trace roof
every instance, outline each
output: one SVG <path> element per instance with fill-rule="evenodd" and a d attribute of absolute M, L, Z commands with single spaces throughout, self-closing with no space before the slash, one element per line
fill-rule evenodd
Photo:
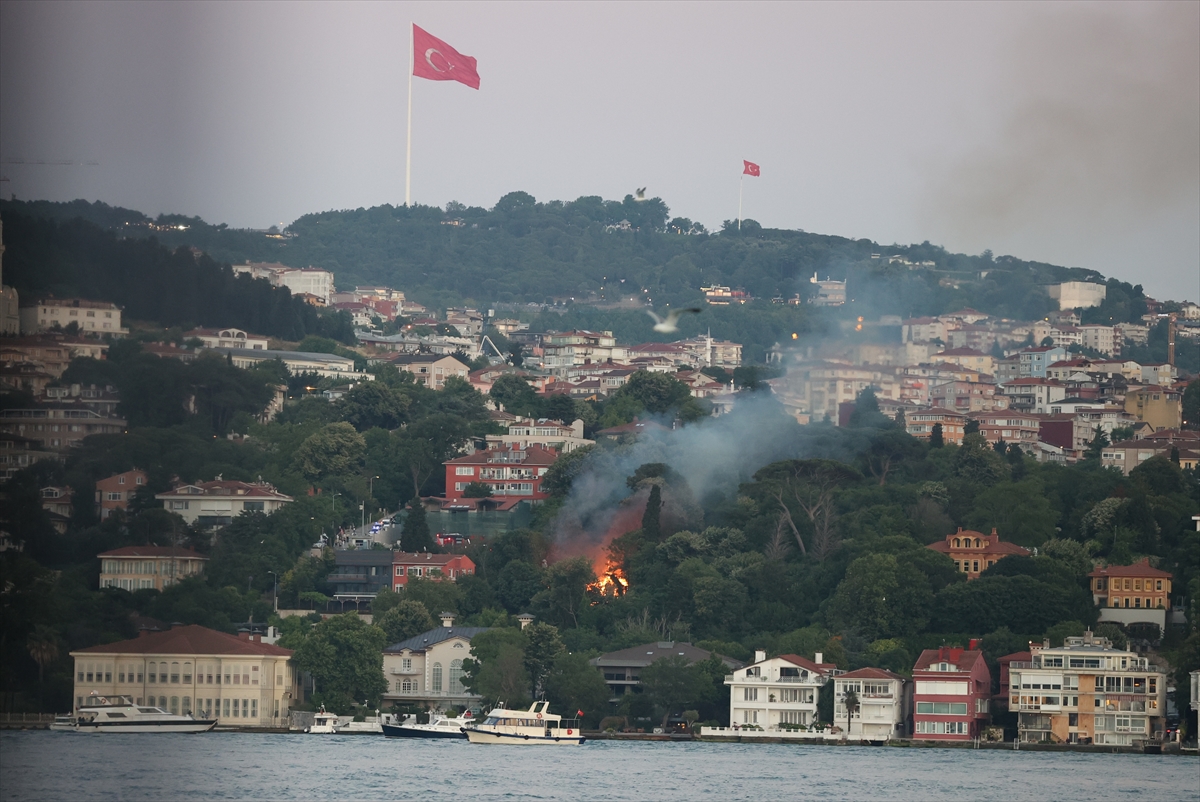
<path fill-rule="evenodd" d="M 782 659 L 813 672 L 822 673 L 827 673 L 836 668 L 836 664 L 832 663 L 817 663 L 804 657 L 793 654 L 785 654 L 783 655 L 777 655 L 778 659 Z"/>
<path fill-rule="evenodd" d="M 652 421 L 642 421 L 635 419 L 634 421 L 605 429 L 596 432 L 597 435 L 619 435 L 628 433 L 639 434 L 649 430 L 666 431 L 670 431 L 667 427 Z"/>
<path fill-rule="evenodd" d="M 558 458 L 558 451 L 532 443 L 525 448 L 521 448 L 515 444 L 503 445 L 446 461 L 443 465 L 485 465 L 490 464 L 535 466 L 542 465 L 551 465 Z M 511 461 L 494 463 L 488 458 L 503 452 L 524 452 L 525 456 L 521 461 Z"/>
<path fill-rule="evenodd" d="M 1134 564 L 1126 566 L 1110 566 L 1096 569 L 1087 575 L 1090 577 L 1156 577 L 1169 579 L 1174 576 L 1170 573 L 1150 566 L 1148 557 L 1143 559 Z"/>
<path fill-rule="evenodd" d="M 866 667 L 837 676 L 837 679 L 841 680 L 850 679 L 872 679 L 899 680 L 904 681 L 906 678 L 901 675 L 880 668 Z"/>
<path fill-rule="evenodd" d="M 946 662 L 956 665 L 961 671 L 970 672 L 978 660 L 982 659 L 983 655 L 980 650 L 965 650 L 960 647 L 942 647 L 938 649 L 928 649 L 923 651 L 914 665 L 913 671 L 929 670 L 930 666 L 937 663 Z"/>
<path fill-rule="evenodd" d="M 442 361 L 448 359 L 454 361 L 465 368 L 469 367 L 463 363 L 451 354 L 400 354 L 388 360 L 391 364 L 398 365 L 423 364 L 430 364 Z"/>
<path fill-rule="evenodd" d="M 272 656 L 291 657 L 292 650 L 252 640 L 244 640 L 236 636 L 197 625 L 174 626 L 168 631 L 155 632 L 132 639 L 75 650 L 72 654 L 168 654 L 191 655 Z"/>
<path fill-rule="evenodd" d="M 1029 651 L 1022 651 L 1004 656 L 998 659 L 998 664 L 1002 666 L 1015 662 L 1028 662 L 1032 661 L 1032 653 Z"/>
<path fill-rule="evenodd" d="M 987 357 L 991 355 L 968 347 L 960 347 L 939 352 L 936 356 L 958 356 Z"/>
<path fill-rule="evenodd" d="M 465 554 L 436 554 L 428 552 L 417 553 L 399 552 L 391 552 L 392 564 L 422 563 L 432 565 L 446 565 L 457 560 L 466 560 L 473 563 Z"/>
<path fill-rule="evenodd" d="M 491 629 L 487 627 L 437 627 L 437 628 L 384 648 L 384 653 L 398 653 L 405 650 L 412 651 L 423 651 L 437 644 L 456 638 L 463 638 L 469 641 L 474 636 Z"/>
<path fill-rule="evenodd" d="M 926 547 L 944 554 L 956 549 L 950 543 L 950 539 L 954 537 L 979 538 L 985 541 L 985 545 L 976 553 L 983 554 L 999 554 L 1028 556 L 1030 551 L 1018 545 L 1001 540 L 995 529 L 988 535 L 972 530 L 965 530 L 960 527 L 957 531 L 947 535 L 945 540 L 930 544 Z M 957 550 L 961 552 L 963 546 Z"/>
<path fill-rule="evenodd" d="M 195 495 L 210 496 L 234 496 L 250 498 L 264 498 L 293 500 L 290 496 L 280 493 L 271 485 L 267 483 L 250 483 L 234 480 L 223 480 L 219 479 L 213 481 L 179 485 L 167 492 L 156 494 L 155 498 L 160 500 L 179 496 L 191 496 Z M 191 493 L 183 492 L 185 488 L 197 488 L 201 493 Z"/>
<path fill-rule="evenodd" d="M 649 643 L 600 655 L 590 661 L 593 666 L 630 667 L 645 667 L 660 659 L 673 656 L 683 656 L 691 665 L 713 656 L 713 652 L 697 647 L 688 642 L 661 641 L 656 643 Z M 742 665 L 728 657 L 716 655 L 728 665 L 735 667 Z"/>
<path fill-rule="evenodd" d="M 208 556 L 199 553 L 189 548 L 158 546 L 131 546 L 123 547 L 98 554 L 97 558 L 141 557 L 145 558 L 168 557 L 183 559 L 195 559 L 208 560 Z"/>

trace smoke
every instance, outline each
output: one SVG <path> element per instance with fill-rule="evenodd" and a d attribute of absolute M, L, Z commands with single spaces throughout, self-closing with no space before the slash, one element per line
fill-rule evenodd
<path fill-rule="evenodd" d="M 612 539 L 640 526 L 648 491 L 630 492 L 625 480 L 645 463 L 665 463 L 683 477 L 697 501 L 719 495 L 728 496 L 763 466 L 782 459 L 802 458 L 817 447 L 807 441 L 799 424 L 785 413 L 775 398 L 766 393 L 742 394 L 731 413 L 697 422 L 673 431 L 648 431 L 630 446 L 593 452 L 585 469 L 576 477 L 568 497 L 553 525 L 556 557 L 587 555 L 597 560 Z M 664 492 L 663 521 L 696 519 L 688 499 L 673 498 L 669 489 Z"/>
<path fill-rule="evenodd" d="M 1197 202 L 1200 166 L 1200 3 L 1071 5 L 1037 15 L 1009 48 L 1010 61 L 988 103 L 1009 108 L 992 141 L 949 165 L 935 186 L 926 211 L 937 226 L 950 226 L 954 236 L 978 244 L 1049 226 L 1082 240 L 1100 238 L 1111 229 L 1130 230 Z"/>

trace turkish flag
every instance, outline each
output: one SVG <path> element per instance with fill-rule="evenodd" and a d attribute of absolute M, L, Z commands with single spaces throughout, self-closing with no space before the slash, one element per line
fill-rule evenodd
<path fill-rule="evenodd" d="M 413 76 L 438 81 L 458 81 L 476 90 L 480 87 L 480 79 L 477 70 L 477 62 L 475 58 L 461 54 L 446 43 L 413 24 L 414 59 L 413 68 Z"/>
<path fill-rule="evenodd" d="M 744 160 L 744 175 L 759 177 L 760 175 L 760 169 L 759 165 L 749 161 Z"/>

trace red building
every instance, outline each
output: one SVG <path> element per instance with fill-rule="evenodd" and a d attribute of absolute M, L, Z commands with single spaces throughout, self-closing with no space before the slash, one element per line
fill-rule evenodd
<path fill-rule="evenodd" d="M 453 582 L 461 576 L 475 573 L 475 564 L 468 556 L 459 554 L 434 554 L 426 552 L 414 553 L 395 551 L 392 558 L 393 568 L 393 589 L 398 591 L 406 585 L 410 578 L 417 577 L 439 581 L 447 580 Z"/>
<path fill-rule="evenodd" d="M 990 672 L 980 650 L 965 650 L 960 647 L 943 647 L 923 651 L 913 668 L 914 694 L 914 739 L 965 741 L 979 736 L 981 728 L 988 721 L 991 690 Z"/>
<path fill-rule="evenodd" d="M 477 482 L 488 486 L 494 497 L 535 501 L 546 499 L 549 495 L 541 491 L 541 481 L 547 469 L 558 457 L 558 451 L 535 444 L 522 448 L 513 443 L 481 451 L 446 462 L 446 500 L 453 501 L 461 498 L 468 485 Z"/>
<path fill-rule="evenodd" d="M 102 520 L 107 518 L 116 510 L 126 510 L 129 501 L 137 491 L 143 487 L 147 480 L 147 474 L 143 471 L 136 469 L 111 476 L 97 481 L 95 487 L 95 500 L 97 512 Z"/>

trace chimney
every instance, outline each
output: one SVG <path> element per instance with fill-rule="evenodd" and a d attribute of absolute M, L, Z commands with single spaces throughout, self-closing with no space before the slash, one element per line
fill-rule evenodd
<path fill-rule="evenodd" d="M 238 636 L 240 640 L 246 641 L 250 641 L 250 631 L 245 628 L 240 628 L 238 631 Z"/>
<path fill-rule="evenodd" d="M 969 640 L 969 650 L 973 651 L 977 649 L 979 641 L 976 637 Z"/>
<path fill-rule="evenodd" d="M 530 623 L 534 620 L 534 616 L 526 612 L 516 616 L 522 630 L 526 629 Z"/>
<path fill-rule="evenodd" d="M 251 640 L 254 642 L 261 643 L 262 641 L 262 637 L 261 633 L 253 633 L 251 636 Z"/>
<path fill-rule="evenodd" d="M 766 654 L 764 650 L 756 650 L 754 654 L 754 662 L 757 663 L 763 662 L 766 658 Z"/>
<path fill-rule="evenodd" d="M 452 627 L 456 616 L 453 612 L 443 611 L 440 615 L 442 626 L 447 628 Z"/>
<path fill-rule="evenodd" d="M 814 656 L 814 662 L 819 665 L 824 663 L 823 658 L 824 657 L 823 652 L 816 652 Z"/>

